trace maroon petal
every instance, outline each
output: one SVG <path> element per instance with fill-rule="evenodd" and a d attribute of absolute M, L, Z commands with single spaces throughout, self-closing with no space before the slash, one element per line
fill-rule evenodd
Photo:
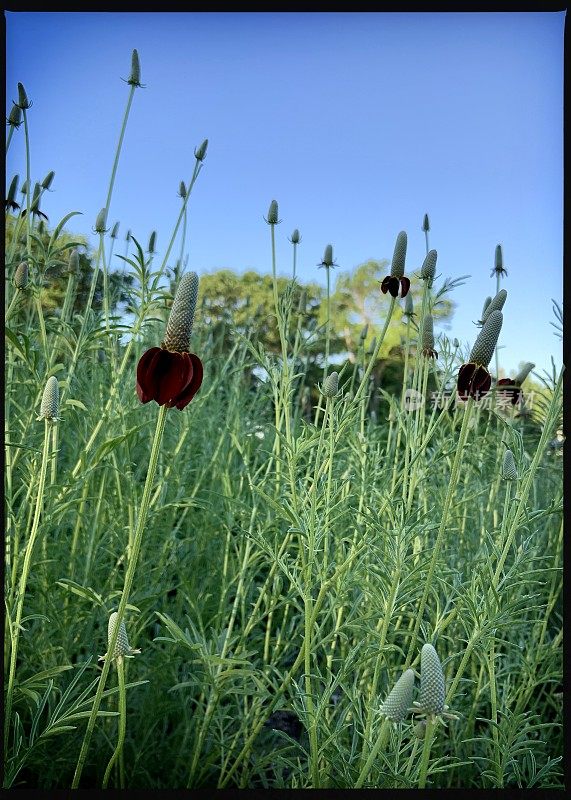
<path fill-rule="evenodd" d="M 383 280 L 380 288 L 382 293 L 386 294 L 388 290 L 390 280 L 390 276 L 386 276 Z"/>
<path fill-rule="evenodd" d="M 388 290 L 392 297 L 397 298 L 400 286 L 400 282 L 398 278 L 391 276 L 390 278 L 389 276 Z"/>
<path fill-rule="evenodd" d="M 175 399 L 188 385 L 192 377 L 192 365 L 187 353 L 172 352 L 167 350 L 162 350 L 160 360 L 157 364 L 154 378 L 157 383 L 158 390 L 155 399 L 159 405 L 165 404 L 169 407 L 174 406 Z"/>
<path fill-rule="evenodd" d="M 476 369 L 476 364 L 472 363 L 468 363 L 461 366 L 458 374 L 457 389 L 458 395 L 461 400 L 466 401 L 470 394 L 470 388 L 473 376 Z"/>
<path fill-rule="evenodd" d="M 411 280 L 406 277 L 402 277 L 400 280 L 401 290 L 401 297 L 403 298 L 407 295 L 410 288 L 410 281 Z"/>
<path fill-rule="evenodd" d="M 189 383 L 183 391 L 174 399 L 172 403 L 177 409 L 182 410 L 188 405 L 200 387 L 203 379 L 203 366 L 199 357 L 194 354 L 191 353 L 187 354 L 191 363 L 192 371 L 192 375 Z"/>
<path fill-rule="evenodd" d="M 478 365 L 477 366 L 471 382 L 471 389 L 470 394 L 477 400 L 487 394 L 491 386 L 491 376 L 485 367 Z"/>
<path fill-rule="evenodd" d="M 522 394 L 517 383 L 510 379 L 504 378 L 497 381 L 497 387 L 506 387 L 499 391 L 499 395 L 507 400 L 509 399 L 512 405 L 516 405 L 522 396 Z"/>
<path fill-rule="evenodd" d="M 160 347 L 153 347 L 146 351 L 141 357 L 137 365 L 136 382 L 136 389 L 138 397 L 143 404 L 147 403 L 155 398 L 157 393 L 157 387 L 154 379 L 156 363 L 162 351 Z"/>

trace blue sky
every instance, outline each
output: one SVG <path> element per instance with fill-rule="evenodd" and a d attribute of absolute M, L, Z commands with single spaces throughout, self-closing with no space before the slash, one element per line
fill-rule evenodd
<path fill-rule="evenodd" d="M 501 364 L 510 374 L 526 359 L 547 368 L 551 354 L 561 364 L 561 343 L 553 334 L 551 297 L 561 302 L 563 243 L 563 52 L 564 12 L 534 13 L 57 13 L 7 12 L 7 114 L 21 80 L 34 104 L 29 113 L 32 180 L 41 180 L 52 169 L 56 179 L 41 203 L 52 224 L 73 209 L 83 212 L 71 229 L 87 234 L 105 201 L 110 172 L 129 88 L 120 78 L 129 76 L 131 49 L 139 49 L 143 88 L 135 92 L 108 221 L 120 221 L 121 253 L 127 228 L 144 244 L 156 229 L 158 257 L 163 256 L 179 209 L 178 184 L 192 175 L 194 147 L 208 136 L 210 149 L 189 204 L 188 267 L 202 273 L 224 268 L 270 271 L 269 229 L 262 220 L 273 197 L 278 200 L 281 224 L 278 228 L 278 271 L 289 274 L 292 248 L 287 239 L 295 227 L 302 233 L 297 266 L 300 279 L 325 281 L 317 265 L 328 242 L 341 269 L 350 270 L 370 258 L 390 258 L 398 231 L 408 231 L 407 271 L 419 269 L 426 251 L 421 219 L 427 211 L 431 222 L 430 246 L 437 249 L 441 277 L 470 274 L 472 278 L 452 295 L 457 307 L 448 334 L 471 344 L 484 298 L 495 293 L 495 279 L 490 278 L 496 244 L 502 243 L 508 276 L 501 284 L 508 291 L 501 342 Z M 8 156 L 7 177 L 25 172 L 23 127 L 15 133 Z"/>

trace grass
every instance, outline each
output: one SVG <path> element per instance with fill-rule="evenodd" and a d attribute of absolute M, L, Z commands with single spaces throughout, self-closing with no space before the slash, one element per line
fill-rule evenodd
<path fill-rule="evenodd" d="M 441 335 L 436 359 L 421 354 L 422 321 L 453 281 L 437 290 L 426 281 L 419 327 L 408 319 L 405 379 L 397 394 L 382 393 L 390 416 L 378 415 L 368 382 L 397 302 L 391 297 L 385 318 L 377 320 L 375 352 L 360 352 L 352 373 L 340 371 L 338 393 L 318 397 L 316 417 L 299 413 L 305 386 L 306 347 L 292 287 L 278 292 L 274 216 L 263 229 L 272 261 L 276 325 L 282 346 L 278 356 L 235 332 L 229 348 L 196 318 L 191 347 L 205 365 L 202 388 L 184 411 L 140 403 L 134 391 L 136 364 L 144 351 L 161 343 L 171 294 L 164 274 L 179 236 L 184 247 L 188 199 L 206 155 L 200 149 L 163 262 L 156 267 L 133 236 L 125 261 L 133 320 L 126 335 L 106 278 L 101 302 L 94 302 L 97 271 L 109 269 L 112 238 L 100 231 L 89 303 L 71 317 L 77 276 L 70 275 L 64 315 L 46 312 L 41 303 L 53 269 L 66 263 L 76 242 L 57 225 L 48 244 L 39 236 L 36 216 L 18 214 L 7 227 L 6 442 L 5 786 L 50 789 L 71 787 L 186 788 L 204 787 L 562 788 L 562 459 L 548 446 L 562 423 L 562 374 L 546 374 L 532 421 L 518 417 L 516 408 L 490 410 L 480 401 L 455 404 L 456 371 L 468 356 Z M 424 728 L 413 711 L 394 726 L 379 710 L 404 669 L 420 670 L 421 647 L 433 643 L 444 668 L 446 701 L 456 719 L 428 715 Z M 106 640 L 109 615 L 116 609 L 127 628 L 130 645 L 142 652 L 117 663 L 96 657 L 116 645 Z M 406 409 L 402 398 L 413 385 L 426 393 L 429 379 L 452 394 L 443 408 Z M 37 419 L 45 383 L 54 375 L 60 384 L 60 420 Z M 138 79 L 132 84 L 104 209 L 108 212 L 123 136 Z M 513 451 L 518 480 L 503 480 L 500 471 L 506 447 Z M 327 343 L 336 319 L 330 317 L 320 335 L 327 376 L 333 369 Z M 17 290 L 9 280 L 22 260 L 29 264 L 29 285 Z M 29 109 L 23 109 L 27 146 L 26 177 L 30 181 Z"/>

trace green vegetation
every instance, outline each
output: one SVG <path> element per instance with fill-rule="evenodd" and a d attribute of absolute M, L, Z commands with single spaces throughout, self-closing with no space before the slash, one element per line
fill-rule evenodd
<path fill-rule="evenodd" d="M 188 354 L 163 347 L 167 321 L 182 274 L 188 199 L 208 157 L 205 142 L 195 152 L 195 170 L 181 193 L 181 207 L 162 261 L 130 237 L 123 271 L 109 270 L 117 231 L 98 224 L 96 251 L 65 229 L 80 225 L 73 212 L 52 228 L 39 214 L 40 200 L 29 187 L 20 208 L 6 208 L 6 496 L 4 786 L 40 788 L 317 787 L 562 788 L 562 504 L 561 455 L 562 375 L 542 373 L 523 383 L 523 396 L 535 389 L 533 405 L 504 403 L 494 383 L 486 397 L 457 401 L 457 374 L 469 355 L 443 334 L 433 342 L 423 320 L 451 318 L 453 290 L 463 279 L 436 279 L 406 265 L 415 314 L 406 313 L 401 264 L 370 260 L 350 273 L 326 264 L 327 289 L 280 276 L 294 274 L 297 242 L 292 236 L 292 264 L 276 264 L 277 206 L 272 206 L 259 235 L 267 237 L 270 276 L 225 270 L 201 277 L 197 301 L 191 277 L 170 321 L 184 339 L 197 307 Z M 197 373 L 199 360 L 204 368 L 203 384 L 182 410 L 140 395 L 164 385 L 172 362 Z M 124 121 L 102 218 L 107 219 L 128 111 L 141 84 L 139 59 L 134 52 Z M 150 348 L 160 349 L 164 373 L 147 361 L 136 393 L 137 365 Z M 398 279 L 398 299 L 378 289 L 391 270 Z M 26 137 L 29 106 L 23 86 L 18 101 Z M 405 259 L 406 236 L 399 235 L 399 260 Z M 428 400 L 410 404 L 411 389 Z M 511 314 L 509 296 L 501 313 Z"/>

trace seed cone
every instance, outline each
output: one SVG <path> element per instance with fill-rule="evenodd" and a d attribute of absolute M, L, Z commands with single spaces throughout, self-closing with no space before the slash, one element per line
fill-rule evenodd
<path fill-rule="evenodd" d="M 407 669 L 400 677 L 382 705 L 380 710 L 382 714 L 391 720 L 396 723 L 401 722 L 406 716 L 412 701 L 415 675 L 413 669 Z"/>
<path fill-rule="evenodd" d="M 428 252 L 425 258 L 421 270 L 420 275 L 422 279 L 431 281 L 434 279 L 436 267 L 437 257 L 437 251 L 433 249 Z"/>
<path fill-rule="evenodd" d="M 421 651 L 421 682 L 419 704 L 422 711 L 428 714 L 440 714 L 444 711 L 445 689 L 445 680 L 440 660 L 435 649 L 431 644 L 427 643 L 423 647 Z"/>
<path fill-rule="evenodd" d="M 28 266 L 26 262 L 21 262 L 18 266 L 15 272 L 14 277 L 14 284 L 15 288 L 21 290 L 25 289 L 28 283 Z"/>
<path fill-rule="evenodd" d="M 488 318 L 493 311 L 497 310 L 501 311 L 504 305 L 507 298 L 507 290 L 502 289 L 491 301 L 487 306 L 483 312 L 482 318 L 482 322 L 485 323 Z"/>
<path fill-rule="evenodd" d="M 401 231 L 397 237 L 392 260 L 391 269 L 391 276 L 393 277 L 402 278 L 404 274 L 407 245 L 407 235 L 405 231 Z"/>
<path fill-rule="evenodd" d="M 178 286 L 171 309 L 162 346 L 167 350 L 179 352 L 190 352 L 190 338 L 194 321 L 199 285 L 199 278 L 195 271 L 182 276 Z"/>
<path fill-rule="evenodd" d="M 50 421 L 58 420 L 59 416 L 59 388 L 57 379 L 55 376 L 51 376 L 47 382 L 43 394 L 40 410 L 40 419 L 46 419 Z"/>
<path fill-rule="evenodd" d="M 487 318 L 475 342 L 469 358 L 469 362 L 487 367 L 490 362 L 497 344 L 503 321 L 502 311 L 494 310 Z"/>
<path fill-rule="evenodd" d="M 512 451 L 508 449 L 504 455 L 502 467 L 502 478 L 505 480 L 515 481 L 518 477 L 517 471 L 514 458 Z"/>
<path fill-rule="evenodd" d="M 335 371 L 328 376 L 324 379 L 322 390 L 322 394 L 326 397 L 332 397 L 336 395 L 338 391 L 338 384 L 339 386 L 338 377 L 339 379 L 338 373 Z"/>

